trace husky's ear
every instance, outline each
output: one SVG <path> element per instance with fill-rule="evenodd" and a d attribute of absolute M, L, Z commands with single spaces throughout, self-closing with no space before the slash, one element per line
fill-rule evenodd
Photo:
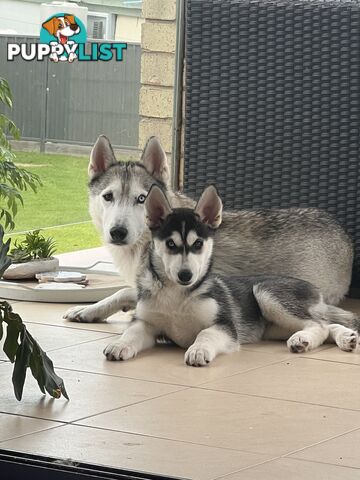
<path fill-rule="evenodd" d="M 146 217 L 147 225 L 151 228 L 158 228 L 165 219 L 172 211 L 171 207 L 165 195 L 161 189 L 157 185 L 153 185 L 150 190 L 145 201 Z"/>
<path fill-rule="evenodd" d="M 195 212 L 199 215 L 202 222 L 208 225 L 212 228 L 218 228 L 222 221 L 222 209 L 223 207 L 221 199 L 218 194 L 216 187 L 210 184 L 203 192 L 195 208 Z"/>
<path fill-rule="evenodd" d="M 154 136 L 150 137 L 144 149 L 142 156 L 142 161 L 147 171 L 156 179 L 161 181 L 168 186 L 170 178 L 170 174 L 166 155 L 164 151 L 158 138 Z"/>
<path fill-rule="evenodd" d="M 117 162 L 110 142 L 108 138 L 104 135 L 100 135 L 94 145 L 91 152 L 90 156 L 90 160 L 88 168 L 88 173 L 91 179 L 92 178 L 106 171 L 109 167 Z"/>

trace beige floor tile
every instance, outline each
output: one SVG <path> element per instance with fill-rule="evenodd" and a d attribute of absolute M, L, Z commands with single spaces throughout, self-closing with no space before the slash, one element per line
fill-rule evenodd
<path fill-rule="evenodd" d="M 236 375 L 203 385 L 202 388 L 206 388 L 224 391 L 254 395 L 330 406 L 360 410 L 360 386 L 359 377 L 360 373 L 358 367 L 350 365 L 294 357 L 292 359 L 246 373 Z"/>
<path fill-rule="evenodd" d="M 239 472 L 218 478 L 217 480 L 296 480 L 358 480 L 360 476 L 359 470 L 351 468 L 347 468 L 319 463 L 295 460 L 290 458 L 281 458 L 273 461 L 264 463 L 250 468 L 247 468 Z"/>
<path fill-rule="evenodd" d="M 35 323 L 65 327 L 77 330 L 91 330 L 101 332 L 118 333 L 122 333 L 129 323 L 130 318 L 130 313 L 126 313 L 120 312 L 110 317 L 109 318 L 106 323 L 85 323 L 69 322 L 62 318 L 65 312 L 70 308 L 74 306 L 73 304 L 67 304 L 24 302 L 16 302 L 13 306 L 13 310 L 21 316 L 24 321 L 31 323 Z"/>
<path fill-rule="evenodd" d="M 96 463 L 133 470 L 192 479 L 197 480 L 208 480 L 259 462 L 266 460 L 266 456 L 208 447 L 110 431 L 69 425 L 4 443 L 1 447 L 10 449 L 71 459 L 92 463 Z"/>
<path fill-rule="evenodd" d="M 12 439 L 25 435 L 37 432 L 57 426 L 59 426 L 59 422 L 52 422 L 39 419 L 31 418 L 24 417 L 16 415 L 8 415 L 0 413 L 0 442 Z M 0 448 L 3 448 L 1 444 Z"/>
<path fill-rule="evenodd" d="M 250 344 L 246 344 L 242 345 L 242 349 L 248 351 L 254 351 L 263 353 L 274 354 L 286 355 L 290 358 L 294 356 L 288 349 L 285 341 L 263 341 L 258 343 Z M 327 349 L 332 346 L 328 344 L 323 344 L 313 352 L 318 352 Z"/>
<path fill-rule="evenodd" d="M 357 430 L 319 444 L 294 453 L 291 457 L 306 460 L 310 460 L 343 466 L 360 468 L 360 456 L 359 452 L 360 438 L 360 430 Z M 360 470 L 357 477 L 360 478 Z"/>
<path fill-rule="evenodd" d="M 331 349 L 318 352 L 310 352 L 307 358 L 312 358 L 325 361 L 343 363 L 353 365 L 360 365 L 360 348 L 358 347 L 355 351 L 350 353 L 341 351 L 338 347 L 332 347 Z"/>
<path fill-rule="evenodd" d="M 61 348 L 78 345 L 85 342 L 105 338 L 112 338 L 112 334 L 105 332 L 96 332 L 88 330 L 75 330 L 70 328 L 24 322 L 26 325 L 29 332 L 40 345 L 44 351 L 49 352 Z M 3 351 L 3 344 L 6 338 L 5 334 L 0 342 L 0 359 L 5 360 L 8 359 Z"/>
<path fill-rule="evenodd" d="M 360 425 L 360 413 L 352 411 L 250 396 L 205 390 L 193 388 L 112 412 L 87 419 L 81 424 L 130 432 L 224 448 L 230 448 L 274 455 L 281 455 L 345 432 Z"/>
<path fill-rule="evenodd" d="M 58 367 L 115 375 L 132 378 L 192 386 L 234 374 L 238 372 L 245 371 L 285 359 L 287 355 L 271 355 L 245 351 L 229 355 L 220 356 L 208 367 L 198 369 L 184 365 L 184 350 L 176 347 L 162 345 L 154 349 L 143 352 L 136 358 L 125 362 L 108 362 L 102 352 L 105 347 L 111 340 L 102 340 L 82 344 L 80 348 L 68 348 L 52 353 L 52 359 Z"/>
<path fill-rule="evenodd" d="M 44 396 L 39 389 L 37 383 L 28 370 L 22 401 L 18 402 L 14 396 L 11 380 L 13 365 L 8 363 L 0 366 L 0 411 L 4 412 L 52 420 L 68 422 L 117 408 L 146 400 L 173 392 L 178 391 L 179 387 L 169 385 L 94 374 L 56 369 L 58 375 L 63 378 L 70 401 L 63 398 L 55 400 L 48 395 Z"/>

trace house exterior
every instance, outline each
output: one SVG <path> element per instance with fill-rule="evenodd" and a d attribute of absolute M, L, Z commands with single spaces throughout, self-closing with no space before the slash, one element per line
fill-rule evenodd
<path fill-rule="evenodd" d="M 88 8 L 87 21 L 88 38 L 114 40 L 132 43 L 140 43 L 141 39 L 141 26 L 144 21 L 141 17 L 142 0 L 86 0 L 75 2 L 52 2 L 59 4 L 59 11 L 62 11 L 64 3 L 76 5 Z M 33 35 L 39 35 L 40 29 L 40 25 L 43 20 L 41 17 L 41 4 L 48 3 L 52 3 L 45 0 L 0 0 L 0 33 L 6 34 Z"/>

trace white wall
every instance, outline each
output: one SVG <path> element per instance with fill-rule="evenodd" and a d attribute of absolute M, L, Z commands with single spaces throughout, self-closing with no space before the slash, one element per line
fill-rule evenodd
<path fill-rule="evenodd" d="M 6 30 L 10 30 L 14 31 L 18 34 L 29 35 L 39 35 L 41 22 L 40 15 L 40 3 L 35 3 L 23 2 L 16 0 L 0 0 L 0 33 L 4 33 Z"/>

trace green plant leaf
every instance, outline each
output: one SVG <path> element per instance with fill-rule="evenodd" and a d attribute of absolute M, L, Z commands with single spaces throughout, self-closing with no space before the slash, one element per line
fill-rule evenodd
<path fill-rule="evenodd" d="M 9 266 L 11 264 L 11 260 L 9 256 L 8 257 L 8 253 L 10 246 L 10 239 L 5 243 L 3 242 L 4 232 L 2 225 L 0 225 L 0 278 L 1 278 L 4 272 Z"/>
<path fill-rule="evenodd" d="M 5 115 L 0 113 L 0 200 L 2 200 L 0 208 L 0 220 L 3 220 L 6 229 L 12 230 L 15 226 L 14 221 L 19 205 L 24 203 L 20 192 L 25 191 L 29 188 L 34 192 L 37 192 L 37 187 L 41 185 L 40 179 L 37 175 L 19 167 L 14 162 L 17 158 L 11 151 L 10 141 L 8 135 L 16 139 L 20 139 L 20 131 L 12 120 Z M 0 77 L 0 101 L 8 107 L 12 109 L 12 95 L 10 87 L 8 83 L 5 79 Z"/>
<path fill-rule="evenodd" d="M 63 380 L 55 373 L 53 363 L 51 360 L 29 333 L 27 331 L 27 335 L 32 344 L 34 360 L 32 364 L 32 373 L 37 380 L 40 388 L 44 393 L 44 388 L 52 397 L 59 398 L 62 394 L 68 401 L 69 399 L 68 394 L 67 394 Z"/>
<path fill-rule="evenodd" d="M 44 393 L 48 392 L 53 398 L 59 398 L 62 394 L 68 401 L 69 399 L 63 380 L 55 373 L 53 363 L 23 324 L 20 316 L 12 311 L 12 306 L 5 301 L 0 301 L 0 326 L 4 321 L 7 326 L 7 336 L 3 348 L 9 359 L 15 363 L 13 375 L 13 381 L 15 396 L 20 401 L 26 376 L 26 370 L 29 366 L 33 376 L 37 380 L 40 390 Z M 17 342 L 20 334 L 20 343 Z"/>
<path fill-rule="evenodd" d="M 25 239 L 21 241 L 17 240 L 14 242 L 14 246 L 10 253 L 10 255 L 14 263 L 22 263 L 38 259 L 47 259 L 52 257 L 56 250 L 55 247 L 55 242 L 52 237 L 46 239 L 41 233 L 40 235 L 40 230 L 33 230 L 35 231 L 29 232 L 25 235 Z"/>
<path fill-rule="evenodd" d="M 12 378 L 13 385 L 16 398 L 20 401 L 22 397 L 23 389 L 26 377 L 27 368 L 28 368 L 32 352 L 31 343 L 27 339 L 27 331 L 25 325 L 20 335 L 20 344 L 17 350 L 15 363 Z"/>
<path fill-rule="evenodd" d="M 7 324 L 7 333 L 3 348 L 4 352 L 12 363 L 15 361 L 15 357 L 19 346 L 18 339 L 21 330 L 16 322 L 10 320 Z"/>
<path fill-rule="evenodd" d="M 45 387 L 45 377 L 44 372 L 42 366 L 42 361 L 41 356 L 39 352 L 39 348 L 35 348 L 37 347 L 35 345 L 33 349 L 33 354 L 31 355 L 29 365 L 33 376 L 37 381 L 40 389 L 42 393 L 46 394 Z"/>

